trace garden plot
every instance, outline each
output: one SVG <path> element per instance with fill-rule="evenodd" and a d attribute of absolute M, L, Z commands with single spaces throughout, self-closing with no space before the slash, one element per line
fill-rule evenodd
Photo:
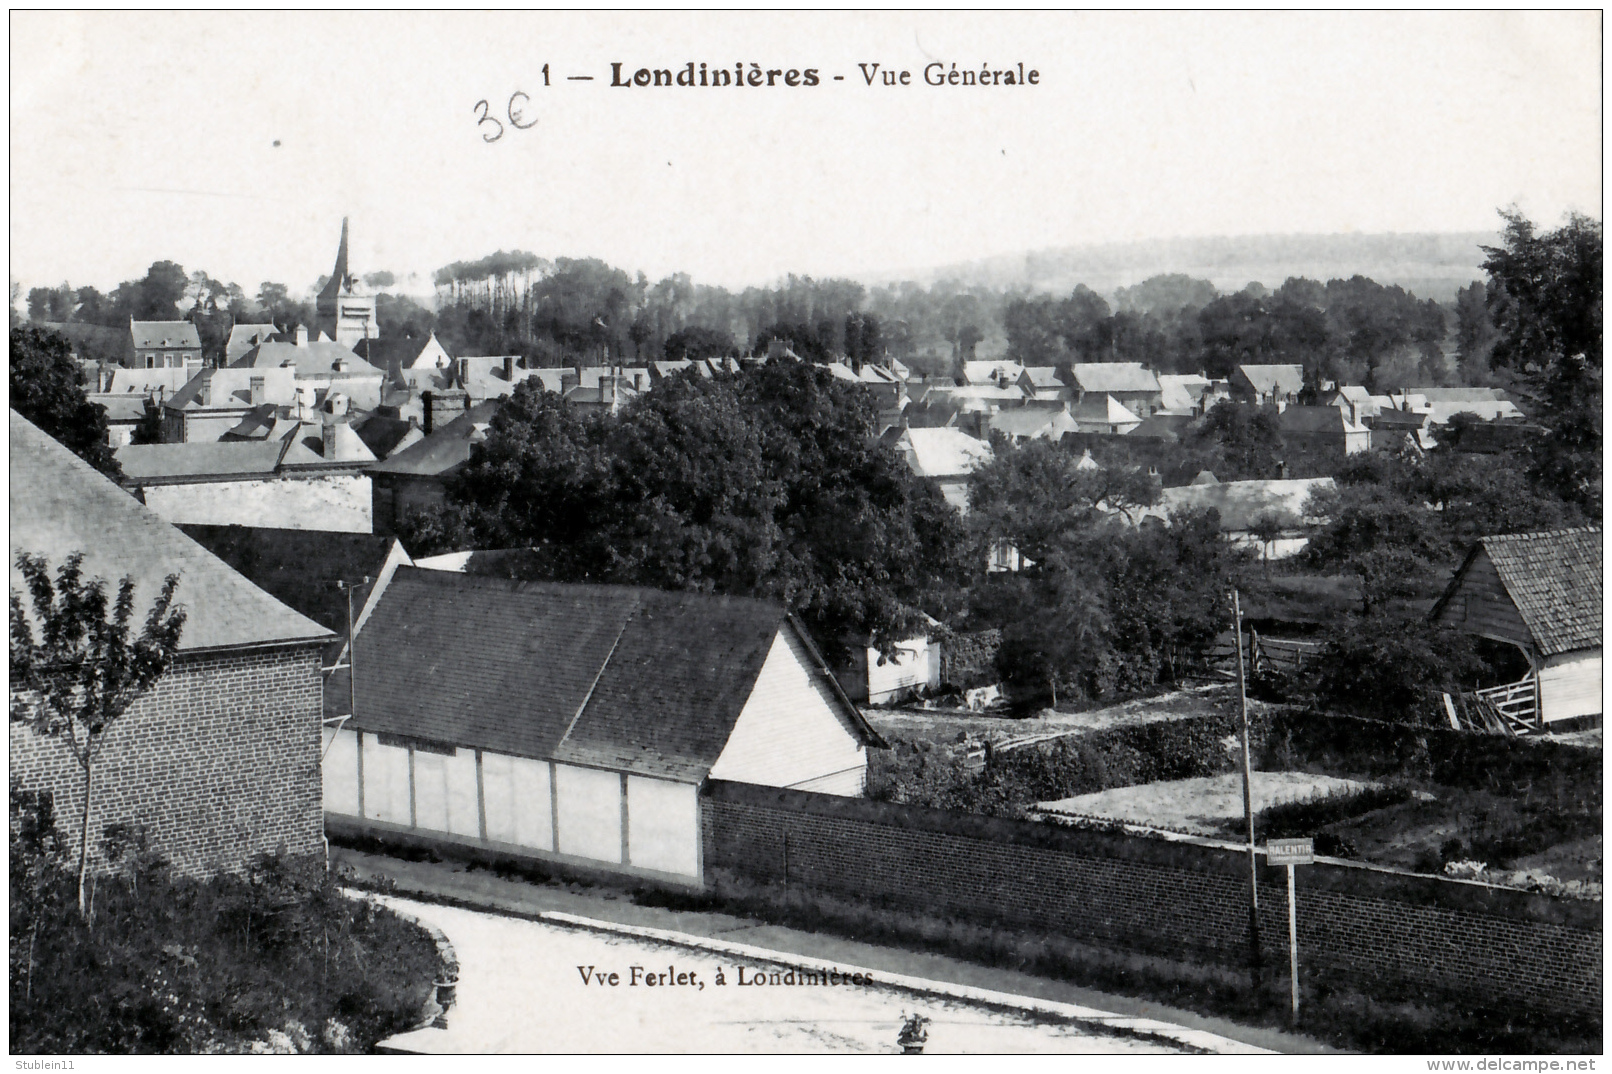
<path fill-rule="evenodd" d="M 1037 804 L 1035 808 L 1045 813 L 1098 817 L 1209 836 L 1225 835 L 1229 824 L 1244 817 L 1241 773 L 1230 774 L 1161 782 L 1118 788 Z M 1251 787 L 1254 813 L 1275 805 L 1349 793 L 1369 787 L 1369 783 L 1316 774 L 1292 772 L 1253 772 Z"/>

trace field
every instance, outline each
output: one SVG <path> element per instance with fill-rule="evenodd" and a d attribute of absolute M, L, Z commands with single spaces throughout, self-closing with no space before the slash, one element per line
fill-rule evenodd
<path fill-rule="evenodd" d="M 1119 788 L 1037 804 L 1037 809 L 1052 813 L 1102 817 L 1208 836 L 1226 835 L 1228 828 L 1240 830 L 1244 816 L 1241 774 L 1235 773 Z M 1256 814 L 1278 804 L 1313 800 L 1324 795 L 1356 791 L 1368 785 L 1356 781 L 1315 774 L 1291 772 L 1253 772 L 1251 795 Z"/>

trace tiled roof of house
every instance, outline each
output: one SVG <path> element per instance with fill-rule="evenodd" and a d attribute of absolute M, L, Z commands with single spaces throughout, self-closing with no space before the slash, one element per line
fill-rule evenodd
<path fill-rule="evenodd" d="M 177 528 L 261 589 L 314 622 L 344 637 L 347 631 L 347 595 L 335 582 L 355 583 L 351 604 L 355 617 L 360 612 L 397 538 L 360 533 L 218 525 L 182 524 Z"/>
<path fill-rule="evenodd" d="M 353 353 L 375 367 L 385 371 L 394 360 L 402 368 L 406 369 L 414 366 L 420 356 L 435 340 L 434 331 L 423 337 L 403 337 L 371 338 L 358 341 L 352 349 Z"/>
<path fill-rule="evenodd" d="M 86 399 L 91 403 L 102 406 L 106 413 L 106 420 L 110 423 L 124 423 L 137 422 L 143 419 L 145 414 L 147 398 L 144 394 L 124 393 L 86 393 Z"/>
<path fill-rule="evenodd" d="M 1066 387 L 1055 366 L 1024 366 L 1023 371 L 1023 377 L 1028 378 L 1034 389 L 1054 389 Z"/>
<path fill-rule="evenodd" d="M 274 324 L 236 324 L 231 329 L 225 348 L 225 364 L 231 364 L 259 344 L 273 341 L 280 337 L 279 331 Z"/>
<path fill-rule="evenodd" d="M 200 348 L 201 344 L 196 325 L 187 321 L 131 321 L 131 334 L 135 349 L 150 348 Z"/>
<path fill-rule="evenodd" d="M 782 606 L 745 598 L 621 587 L 523 581 L 399 567 L 356 642 L 358 725 L 367 730 L 468 745 L 527 757 L 556 759 L 690 781 L 701 779 L 720 755 L 749 696 L 773 641 L 788 621 Z M 861 724 L 853 705 L 847 717 Z"/>
<path fill-rule="evenodd" d="M 383 373 L 363 360 L 353 351 L 339 344 L 325 340 L 318 340 L 299 345 L 285 342 L 272 342 L 260 343 L 230 364 L 230 368 L 241 369 L 249 368 L 260 369 L 291 368 L 300 376 L 319 376 L 337 373 L 351 379 L 379 378 Z"/>
<path fill-rule="evenodd" d="M 469 409 L 423 438 L 368 469 L 370 473 L 389 473 L 422 476 L 444 475 L 468 462 L 476 424 L 487 424 L 503 403 L 500 398 L 473 404 Z"/>
<path fill-rule="evenodd" d="M 134 369 L 119 367 L 113 371 L 107 393 L 124 393 L 145 395 L 160 391 L 166 396 L 171 396 L 181 389 L 197 374 L 192 370 L 171 367 L 167 368 Z"/>
<path fill-rule="evenodd" d="M 286 440 L 254 441 L 195 442 L 124 446 L 117 451 L 116 457 L 128 481 L 133 484 L 164 479 L 216 476 L 272 475 L 292 445 Z"/>
<path fill-rule="evenodd" d="M 21 551 L 45 556 L 53 571 L 70 551 L 84 551 L 84 574 L 105 579 L 111 597 L 123 576 L 134 578 L 137 613 L 149 608 L 169 573 L 181 576 L 177 596 L 188 616 L 180 639 L 180 651 L 235 647 L 302 640 L 326 641 L 330 633 L 256 586 L 12 410 L 9 416 L 11 477 L 9 499 L 11 586 L 20 590 L 21 578 L 14 562 Z"/>
<path fill-rule="evenodd" d="M 1075 363 L 1070 368 L 1075 387 L 1084 392 L 1161 392 L 1161 386 L 1155 374 L 1140 363 L 1119 362 L 1115 363 Z"/>
<path fill-rule="evenodd" d="M 1140 418 L 1112 396 L 1107 394 L 1088 395 L 1072 407 L 1071 411 L 1077 422 L 1082 424 L 1103 425 L 1121 425 L 1134 427 L 1140 424 Z"/>
<path fill-rule="evenodd" d="M 988 444 L 952 427 L 933 428 L 908 428 L 901 435 L 898 445 L 913 472 L 922 477 L 953 477 L 968 474 L 991 459 L 993 454 Z"/>
<path fill-rule="evenodd" d="M 1162 408 L 1168 410 L 1189 411 L 1199 403 L 1204 393 L 1210 386 L 1211 382 L 1206 378 L 1196 374 L 1161 374 L 1157 377 L 1162 397 Z"/>
<path fill-rule="evenodd" d="M 1359 424 L 1352 424 L 1346 411 L 1336 406 L 1301 406 L 1293 405 L 1285 408 L 1278 417 L 1279 429 L 1285 433 L 1338 433 L 1363 432 L 1365 427 Z"/>
<path fill-rule="evenodd" d="M 264 383 L 264 398 L 260 401 L 286 405 L 295 403 L 295 372 L 289 369 L 271 369 L 223 368 L 200 370 L 165 402 L 166 406 L 177 408 L 226 407 L 244 407 L 251 404 L 250 395 L 251 381 L 260 376 Z"/>
<path fill-rule="evenodd" d="M 1157 412 L 1140 422 L 1128 435 L 1135 438 L 1160 440 L 1174 442 L 1180 442 L 1197 418 L 1191 414 Z"/>
<path fill-rule="evenodd" d="M 1077 423 L 1066 411 L 1027 407 L 1000 411 L 990 417 L 988 424 L 991 429 L 1016 438 L 1033 438 L 1042 437 L 1058 440 L 1066 433 L 1077 431 Z"/>
<path fill-rule="evenodd" d="M 964 379 L 968 385 L 983 385 L 999 383 L 1004 374 L 1010 383 L 1017 382 L 1025 368 L 1017 362 L 999 360 L 997 361 L 968 361 L 963 363 Z"/>
<path fill-rule="evenodd" d="M 1295 364 L 1243 364 L 1236 368 L 1255 390 L 1263 393 L 1296 394 L 1303 389 L 1303 366 Z"/>
<path fill-rule="evenodd" d="M 1553 531 L 1485 537 L 1470 552 L 1431 614 L 1436 617 L 1480 552 L 1489 556 L 1506 590 L 1544 656 L 1602 646 L 1602 530 L 1598 527 L 1580 527 Z"/>

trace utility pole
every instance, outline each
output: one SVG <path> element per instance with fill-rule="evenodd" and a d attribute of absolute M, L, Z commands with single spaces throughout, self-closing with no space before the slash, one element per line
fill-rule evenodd
<path fill-rule="evenodd" d="M 365 575 L 360 582 L 346 582 L 338 580 L 335 586 L 340 590 L 345 591 L 347 632 L 346 648 L 347 662 L 346 668 L 349 672 L 349 720 L 356 715 L 356 676 L 354 666 L 354 651 L 352 593 L 355 587 L 370 584 L 371 578 Z"/>
<path fill-rule="evenodd" d="M 1260 985 L 1261 973 L 1261 961 L 1258 916 L 1257 866 L 1251 788 L 1251 747 L 1239 592 L 1234 588 L 1232 593 L 1238 662 L 1238 681 L 1241 710 L 1243 798 L 1246 824 L 1249 877 L 1249 950 L 1251 979 L 1256 992 Z"/>

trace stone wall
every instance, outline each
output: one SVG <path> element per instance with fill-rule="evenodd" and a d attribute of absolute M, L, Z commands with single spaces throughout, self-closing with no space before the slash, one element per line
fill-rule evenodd
<path fill-rule="evenodd" d="M 290 476 L 236 481 L 211 481 L 182 484 L 153 484 L 142 488 L 143 501 L 165 520 L 175 524 L 230 524 L 246 526 L 372 533 L 372 498 L 370 476 L 361 472 L 329 475 Z"/>

